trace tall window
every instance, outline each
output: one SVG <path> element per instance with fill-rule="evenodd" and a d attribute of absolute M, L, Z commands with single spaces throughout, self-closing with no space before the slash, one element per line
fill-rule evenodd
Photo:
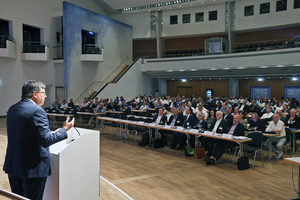
<path fill-rule="evenodd" d="M 294 0 L 294 9 L 300 8 L 300 0 Z"/>
<path fill-rule="evenodd" d="M 217 20 L 217 11 L 209 11 L 209 21 L 212 21 Z"/>
<path fill-rule="evenodd" d="M 260 4 L 260 14 L 265 14 L 270 13 L 270 3 L 263 3 L 265 4 Z"/>
<path fill-rule="evenodd" d="M 178 24 L 178 16 L 176 15 L 172 15 L 174 16 L 170 16 L 170 23 L 171 25 L 176 24 Z"/>
<path fill-rule="evenodd" d="M 245 6 L 244 15 L 245 16 L 250 16 L 254 15 L 254 5 L 250 5 L 252 6 Z"/>
<path fill-rule="evenodd" d="M 280 0 L 276 2 L 276 12 L 284 11 L 287 10 L 287 0 Z"/>
<path fill-rule="evenodd" d="M 182 23 L 190 23 L 191 22 L 190 19 L 190 14 L 183 14 L 183 18 L 182 21 L 183 19 Z"/>
<path fill-rule="evenodd" d="M 196 13 L 195 16 L 195 22 L 203 22 L 204 20 L 204 13 L 202 12 L 200 13 Z"/>

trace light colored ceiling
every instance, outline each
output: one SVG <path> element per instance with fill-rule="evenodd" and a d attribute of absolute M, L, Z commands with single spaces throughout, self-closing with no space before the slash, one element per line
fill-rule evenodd
<path fill-rule="evenodd" d="M 108 14 L 121 13 L 119 12 L 115 11 L 118 9 L 134 7 L 138 6 L 142 6 L 161 3 L 168 2 L 172 1 L 170 0 L 93 0 L 96 2 L 100 4 L 106 12 L 110 13 Z M 158 10 L 180 9 L 184 9 L 189 8 L 192 6 L 195 7 L 200 6 L 204 6 L 214 4 L 222 3 L 230 1 L 234 1 L 232 0 L 197 0 L 195 1 L 180 3 L 166 6 L 162 6 L 148 9 L 143 9 L 134 11 L 122 12 L 123 13 L 125 13 L 146 12 Z"/>

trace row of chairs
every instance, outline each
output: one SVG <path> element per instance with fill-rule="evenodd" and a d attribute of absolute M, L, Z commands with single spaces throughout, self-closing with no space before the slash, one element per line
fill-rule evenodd
<path fill-rule="evenodd" d="M 189 50 L 173 50 L 167 51 L 164 53 L 164 57 L 179 57 L 190 56 L 194 56 L 203 55 L 204 51 L 204 49 L 191 49 Z"/>
<path fill-rule="evenodd" d="M 256 51 L 262 49 L 268 50 L 266 49 L 274 49 L 287 48 L 291 48 L 295 47 L 295 44 L 293 42 L 289 42 L 286 44 L 283 42 L 267 42 L 269 43 L 264 43 L 248 44 L 241 46 L 236 47 L 234 53 L 246 52 Z"/>

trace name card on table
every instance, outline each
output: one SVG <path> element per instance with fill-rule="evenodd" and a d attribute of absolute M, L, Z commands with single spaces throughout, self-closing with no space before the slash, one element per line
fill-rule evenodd
<path fill-rule="evenodd" d="M 156 125 L 156 123 L 150 123 L 149 126 L 155 127 Z"/>
<path fill-rule="evenodd" d="M 200 131 L 197 129 L 191 129 L 190 132 L 194 133 L 198 133 Z"/>
<path fill-rule="evenodd" d="M 204 131 L 204 134 L 209 135 L 213 135 L 213 132 L 209 131 Z"/>
<path fill-rule="evenodd" d="M 141 121 L 139 121 L 138 124 L 145 124 L 145 122 Z"/>
<path fill-rule="evenodd" d="M 171 128 L 171 126 L 169 125 L 165 125 L 164 128 L 172 129 Z"/>
<path fill-rule="evenodd" d="M 185 129 L 182 127 L 177 127 L 177 130 L 183 131 Z"/>
<path fill-rule="evenodd" d="M 229 134 L 223 134 L 222 137 L 232 139 L 233 137 L 233 135 Z"/>

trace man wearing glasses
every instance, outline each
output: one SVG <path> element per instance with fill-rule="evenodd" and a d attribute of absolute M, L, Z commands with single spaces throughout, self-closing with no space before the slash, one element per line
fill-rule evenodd
<path fill-rule="evenodd" d="M 8 175 L 9 180 L 12 192 L 31 199 L 42 200 L 47 177 L 51 175 L 50 160 L 49 146 L 67 138 L 68 137 L 67 132 L 74 124 L 74 119 L 69 123 L 69 116 L 64 123 L 63 127 L 56 132 L 50 133 L 48 118 L 45 111 L 41 107 L 44 103 L 46 96 L 45 90 L 46 85 L 39 81 L 31 80 L 24 83 L 22 87 L 22 100 L 10 107 L 7 114 L 7 133 L 8 141 L 4 166 L 3 169 Z"/>

